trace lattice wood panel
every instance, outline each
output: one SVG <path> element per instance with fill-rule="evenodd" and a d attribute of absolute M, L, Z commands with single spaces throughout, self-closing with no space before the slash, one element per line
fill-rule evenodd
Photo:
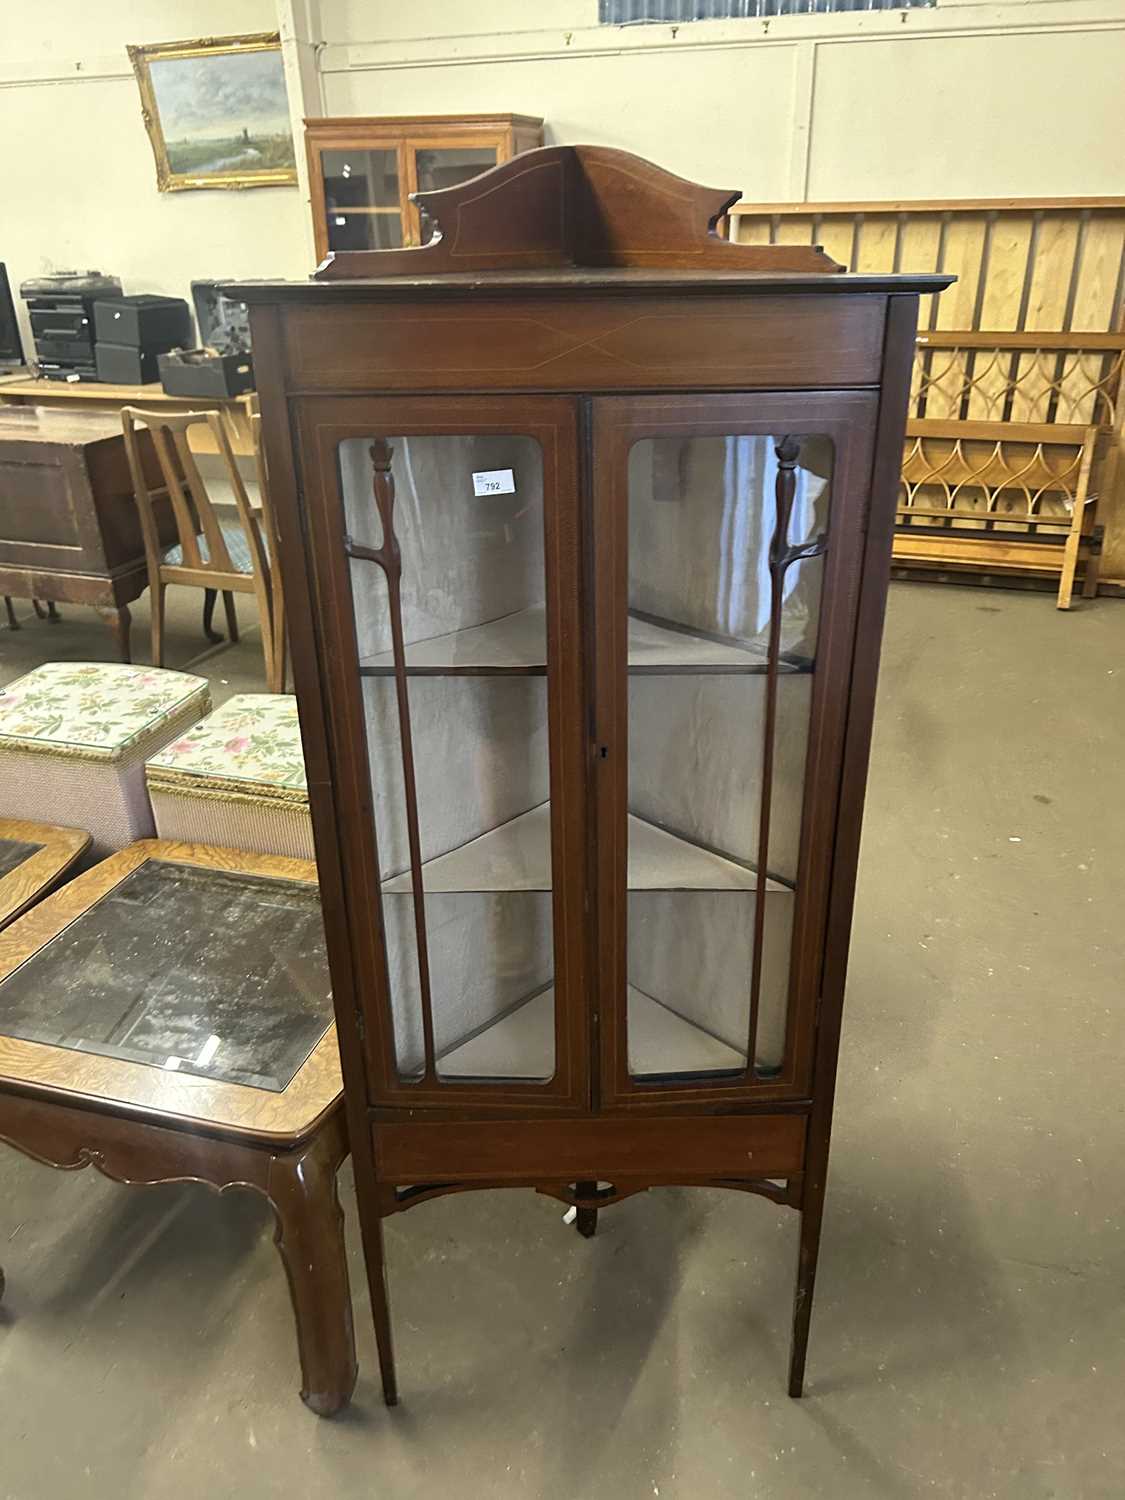
<path fill-rule="evenodd" d="M 914 417 L 981 422 L 1096 423 L 1114 431 L 1116 461 L 1108 450 L 1098 469 L 1112 485 L 1100 498 L 1099 521 L 1106 527 L 1101 579 L 1125 584 L 1125 425 L 1116 396 L 1122 365 L 1121 345 L 1076 337 L 1120 332 L 1125 312 L 1125 197 L 1093 199 L 969 200 L 735 205 L 728 220 L 730 238 L 746 243 L 817 243 L 849 269 L 873 272 L 939 270 L 955 272 L 959 280 L 941 296 L 922 300 L 920 343 L 910 410 Z M 1028 336 L 1023 348 L 987 346 L 987 332 Z M 1060 347 L 1059 334 L 1076 336 Z"/>
<path fill-rule="evenodd" d="M 1122 417 L 1120 391 L 1125 349 L 1125 335 L 1025 334 L 1021 340 L 1006 333 L 928 332 L 919 335 L 910 406 L 911 415 L 918 418 L 998 422 L 1082 424 L 1115 429 Z"/>
<path fill-rule="evenodd" d="M 1069 531 L 1075 508 L 1085 502 L 1095 437 L 1086 427 L 1046 426 L 1035 441 L 1015 441 L 1004 435 L 1003 423 L 960 424 L 922 421 L 910 423 L 903 457 L 901 514 L 915 524 L 1044 532 Z"/>
<path fill-rule="evenodd" d="M 898 515 L 896 553 L 911 563 L 994 573 L 1019 572 L 1060 578 L 1059 607 L 1067 607 L 1080 563 L 1089 594 L 1098 575 L 1098 559 L 1090 548 L 1097 499 L 1089 486 L 1099 448 L 1109 436 L 1094 425 L 1042 424 L 909 419 L 907 426 Z"/>

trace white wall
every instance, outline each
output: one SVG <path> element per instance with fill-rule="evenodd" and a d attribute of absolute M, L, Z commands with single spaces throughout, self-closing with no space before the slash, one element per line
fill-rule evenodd
<path fill-rule="evenodd" d="M 554 0 L 531 7 L 520 0 L 414 0 L 408 5 L 321 0 L 323 94 L 326 114 L 510 110 L 545 115 L 551 140 L 596 142 L 630 148 L 680 172 L 764 200 L 1086 195 L 1123 193 L 1121 80 L 1125 75 L 1125 0 L 939 0 L 935 9 L 614 28 L 596 26 L 597 0 Z"/>
<path fill-rule="evenodd" d="M 33 6 L 7 0 L 0 25 L 0 252 L 13 282 L 50 269 L 95 266 L 122 276 L 127 290 L 187 293 L 193 276 L 305 276 L 312 268 L 308 210 L 303 187 L 160 194 L 125 44 L 280 28 L 286 44 L 293 113 L 362 114 L 503 110 L 546 116 L 549 141 L 596 141 L 631 149 L 686 175 L 761 201 L 1125 194 L 1122 148 L 1125 0 L 941 0 L 933 10 L 610 28 L 597 26 L 593 0 L 191 0 L 41 0 Z"/>
<path fill-rule="evenodd" d="M 190 297 L 190 279 L 209 276 L 304 275 L 309 268 L 304 231 L 306 211 L 296 187 L 161 193 L 126 45 L 276 29 L 274 0 L 140 0 L 110 4 L 78 0 L 41 0 L 35 4 L 5 5 L 0 30 L 0 259 L 6 263 L 18 307 L 18 282 L 31 275 L 64 268 L 97 268 L 121 276 L 127 292 L 160 292 Z"/>

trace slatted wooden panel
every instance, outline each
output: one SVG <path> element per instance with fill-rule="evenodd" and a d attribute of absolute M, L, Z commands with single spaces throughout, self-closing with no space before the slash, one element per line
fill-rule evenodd
<path fill-rule="evenodd" d="M 869 271 L 948 271 L 959 281 L 941 296 L 923 299 L 919 329 L 1106 333 L 1125 327 L 1125 197 L 1103 198 L 1021 199 L 735 205 L 728 218 L 730 238 L 747 243 L 815 242 L 850 269 Z M 1096 387 L 1107 373 L 1094 352 L 1079 351 L 1048 360 L 1035 348 L 1013 352 L 1005 361 L 982 350 L 924 348 L 916 367 L 912 412 L 919 415 L 918 399 L 939 372 L 943 389 L 967 391 L 960 415 L 964 420 L 995 420 L 998 403 L 1004 420 L 1032 422 L 1098 420 Z M 1098 518 L 1106 527 L 1102 580 L 1125 584 L 1125 429 L 1116 421 L 1117 481 L 1101 502 Z"/>
<path fill-rule="evenodd" d="M 730 238 L 745 243 L 817 243 L 849 269 L 868 271 L 945 271 L 957 274 L 959 283 L 939 297 L 926 299 L 920 322 L 923 328 L 1115 332 L 1121 325 L 1125 287 L 1125 197 L 1093 199 L 981 200 L 754 205 L 738 203 L 728 216 Z"/>

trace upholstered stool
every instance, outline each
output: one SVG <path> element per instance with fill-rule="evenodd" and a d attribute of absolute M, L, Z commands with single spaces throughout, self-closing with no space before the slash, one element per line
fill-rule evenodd
<path fill-rule="evenodd" d="M 305 769 L 295 697 L 277 694 L 245 694 L 236 696 L 148 761 L 146 773 L 157 832 L 163 838 L 231 847 L 251 852 L 314 859 Z"/>
<path fill-rule="evenodd" d="M 0 815 L 32 821 L 74 824 L 89 830 L 93 838 L 92 853 L 99 857 L 153 834 L 154 824 L 145 786 L 144 763 L 147 757 L 195 723 L 210 707 L 209 683 L 201 677 L 175 671 L 118 663 L 54 663 L 42 665 L 0 691 Z"/>

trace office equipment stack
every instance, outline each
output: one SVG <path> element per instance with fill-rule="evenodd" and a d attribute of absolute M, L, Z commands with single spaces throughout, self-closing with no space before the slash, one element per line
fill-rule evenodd
<path fill-rule="evenodd" d="M 98 380 L 110 383 L 140 385 L 159 381 L 158 356 L 172 349 L 190 346 L 192 339 L 191 315 L 187 302 L 180 298 L 142 294 L 99 301 L 95 306 L 96 364 Z"/>
<path fill-rule="evenodd" d="M 98 301 L 122 299 L 121 279 L 95 271 L 66 271 L 28 279 L 21 283 L 20 294 L 27 306 L 34 339 L 36 359 L 40 375 L 47 379 L 66 382 L 93 381 L 100 379 L 95 352 L 94 307 Z"/>

